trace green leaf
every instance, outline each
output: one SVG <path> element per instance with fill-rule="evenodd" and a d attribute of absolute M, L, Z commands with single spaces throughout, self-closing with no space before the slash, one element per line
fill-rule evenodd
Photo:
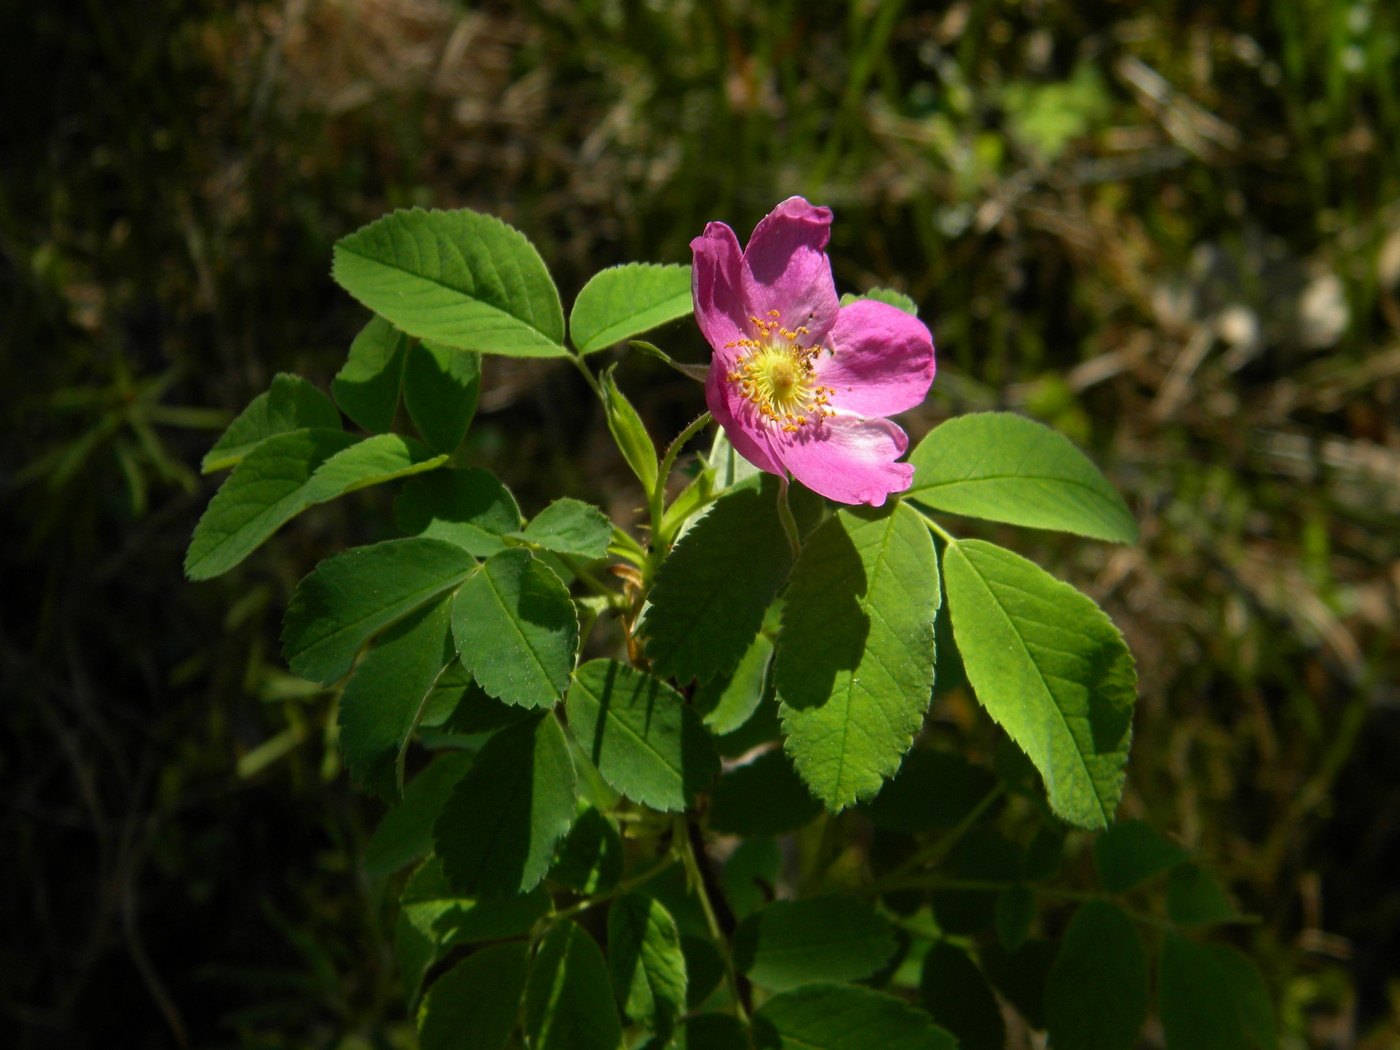
<path fill-rule="evenodd" d="M 202 460 L 201 471 L 206 474 L 236 465 L 250 451 L 267 438 L 283 433 L 305 429 L 339 430 L 341 426 L 340 416 L 334 405 L 322 391 L 299 376 L 281 372 L 274 377 L 270 389 L 256 397 L 230 425 Z"/>
<path fill-rule="evenodd" d="M 789 758 L 780 749 L 763 753 L 749 763 L 731 769 L 722 775 L 711 792 L 709 818 L 710 827 L 721 833 L 749 836 L 781 834 L 795 830 L 822 813 L 822 806 L 811 794 L 796 772 Z"/>
<path fill-rule="evenodd" d="M 650 595 L 651 604 L 641 627 L 655 674 L 684 683 L 699 679 L 702 683 L 733 670 L 759 630 L 764 612 L 782 585 L 792 564 L 791 550 L 777 515 L 775 489 L 766 487 L 733 491 L 714 502 L 708 512 L 691 526 L 663 562 Z"/>
<path fill-rule="evenodd" d="M 414 340 L 396 329 L 384 318 L 376 316 L 361 330 L 352 343 L 346 363 L 332 381 L 332 392 L 342 411 L 361 427 L 373 433 L 383 433 L 391 430 L 398 405 L 407 353 Z"/>
<path fill-rule="evenodd" d="M 1045 995 L 1046 1020 L 1051 1042 L 1058 1050 L 1130 1050 L 1137 1045 L 1139 1033 L 1147 1015 L 1149 980 L 1147 954 L 1132 921 L 1117 906 L 1100 900 L 1082 904 L 1071 920 L 1058 955 L 1048 977 Z"/>
<path fill-rule="evenodd" d="M 379 631 L 458 584 L 476 569 L 476 562 L 457 546 L 435 539 L 411 538 L 390 541 L 346 551 L 327 559 L 300 582 L 288 606 L 282 636 L 283 654 L 294 674 L 326 685 L 341 678 L 349 669 L 359 647 Z"/>
<path fill-rule="evenodd" d="M 1280 1043 L 1279 1029 L 1270 995 L 1263 976 L 1254 962 L 1236 949 L 1225 945 L 1207 945 L 1206 949 L 1222 974 L 1235 1002 L 1237 1015 L 1251 1046 L 1259 1050 L 1278 1050 Z"/>
<path fill-rule="evenodd" d="M 528 932 L 538 920 L 550 911 L 551 901 L 548 891 L 542 886 L 537 886 L 528 892 L 512 896 L 477 899 L 464 896 L 448 882 L 441 859 L 433 855 L 415 870 L 406 883 L 400 897 L 401 906 L 421 928 L 430 930 L 440 949 L 462 944 L 513 937 Z"/>
<path fill-rule="evenodd" d="M 624 865 L 623 844 L 613 822 L 590 805 L 583 810 L 561 844 L 549 873 L 549 879 L 565 884 L 585 895 L 606 892 L 613 887 L 621 876 Z"/>
<path fill-rule="evenodd" d="M 233 568 L 292 517 L 308 507 L 360 488 L 438 467 L 447 457 L 433 456 L 427 448 L 397 435 L 384 434 L 362 440 L 338 430 L 297 430 L 266 439 L 247 454 L 217 492 L 196 527 L 185 562 L 186 574 L 193 580 L 209 579 Z"/>
<path fill-rule="evenodd" d="M 990 942 L 980 950 L 979 957 L 984 972 L 1004 998 L 1011 1003 L 1032 1028 L 1043 1030 L 1045 1026 L 1044 1010 L 1045 989 L 1049 972 L 1056 956 L 1056 945 L 1045 938 L 1028 938 L 1017 949 L 1007 951 L 997 942 Z"/>
<path fill-rule="evenodd" d="M 510 534 L 554 552 L 590 559 L 598 559 L 606 556 L 613 531 L 612 523 L 598 507 L 565 496 L 554 501 L 537 515 L 523 530 Z"/>
<path fill-rule="evenodd" d="M 906 754 L 897 774 L 885 784 L 874 798 L 862 804 L 862 809 L 877 826 L 906 834 L 912 834 L 952 827 L 967 817 L 997 786 L 996 776 L 988 768 L 972 765 L 958 755 L 916 747 Z"/>
<path fill-rule="evenodd" d="M 594 660 L 578 668 L 567 696 L 568 722 L 575 737 L 607 783 L 633 801 L 663 811 L 681 811 L 688 807 L 697 792 L 704 790 L 720 768 L 710 737 L 700 720 L 679 693 L 652 676 L 612 660 Z"/>
<path fill-rule="evenodd" d="M 767 836 L 743 839 L 727 859 L 721 874 L 721 886 L 734 914 L 741 919 L 769 905 L 784 864 L 784 856 L 775 839 Z"/>
<path fill-rule="evenodd" d="M 745 1025 L 731 1014 L 715 1012 L 693 1014 L 686 1019 L 681 1032 L 673 1045 L 679 1050 L 754 1050 Z"/>
<path fill-rule="evenodd" d="M 775 644 L 765 633 L 758 633 L 731 673 L 710 680 L 697 687 L 692 697 L 692 703 L 712 732 L 720 736 L 735 731 L 748 722 L 764 696 L 768 685 L 768 675 Z"/>
<path fill-rule="evenodd" d="M 342 695 L 339 711 L 340 742 L 351 777 L 360 786 L 391 802 L 399 796 L 400 758 L 416 725 L 427 696 L 443 670 L 456 659 L 451 640 L 448 599 L 444 597 L 413 612 L 386 630 L 373 650 L 356 667 Z"/>
<path fill-rule="evenodd" d="M 577 784 L 573 765 L 562 729 L 553 717 L 545 713 L 502 730 L 485 743 L 475 761 L 444 804 L 435 825 L 436 849 L 451 885 L 466 896 L 512 896 L 532 889 L 547 873 L 558 841 L 567 833 L 576 816 Z"/>
<path fill-rule="evenodd" d="M 687 973 L 678 930 L 674 920 L 661 903 L 642 894 L 632 893 L 618 898 L 610 907 L 607 925 L 609 960 L 613 986 L 623 1013 L 634 1023 L 643 1025 L 663 1040 L 669 1038 L 677 1019 L 686 1009 Z"/>
<path fill-rule="evenodd" d="M 564 356 L 564 321 L 558 293 L 541 258 L 522 233 L 493 217 L 465 210 L 447 212 L 415 210 L 395 212 L 341 239 L 334 247 L 333 276 L 352 295 L 401 330 L 416 337 L 460 349 L 517 356 Z"/>
<path fill-rule="evenodd" d="M 763 1004 L 754 1017 L 754 1029 L 760 1046 L 767 1040 L 784 1050 L 957 1050 L 954 1036 L 932 1024 L 927 1014 L 897 999 L 862 987 L 831 984 L 812 984 L 777 995 Z"/>
<path fill-rule="evenodd" d="M 869 903 L 853 897 L 833 896 L 772 903 L 746 918 L 735 932 L 733 943 L 734 965 L 759 985 L 779 992 L 815 981 L 854 981 L 874 973 L 894 954 L 897 944 L 890 925 Z"/>
<path fill-rule="evenodd" d="M 500 537 L 521 528 L 521 514 L 510 491 L 488 471 L 478 468 L 462 470 L 447 468 L 414 478 L 406 484 L 395 502 L 395 516 L 399 528 L 408 535 L 430 537 L 454 543 L 476 557 L 485 558 L 508 548 Z"/>
<path fill-rule="evenodd" d="M 528 946 L 517 942 L 490 946 L 468 956 L 436 981 L 427 993 L 418 1021 L 420 1050 L 500 1050 L 514 1027 L 529 967 Z"/>
<path fill-rule="evenodd" d="M 492 556 L 459 589 L 452 612 L 453 631 L 463 664 L 490 695 L 520 707 L 547 707 L 562 699 L 577 652 L 579 629 L 575 608 L 563 584 L 548 567 L 524 550 L 506 550 Z"/>
<path fill-rule="evenodd" d="M 960 838 L 942 862 L 941 871 L 953 879 L 990 884 L 1012 882 L 1021 877 L 1022 855 L 1019 846 L 1003 836 L 979 826 L 975 826 Z M 935 888 L 930 894 L 930 902 L 934 916 L 942 932 L 949 935 L 969 935 L 978 933 L 995 922 L 998 893 L 993 889 Z"/>
<path fill-rule="evenodd" d="M 840 301 L 840 306 L 844 307 L 852 303 L 862 301 L 874 301 L 891 305 L 913 316 L 917 316 L 918 312 L 917 305 L 911 297 L 904 293 L 889 288 L 877 287 L 872 288 L 862 295 L 856 295 L 852 293 L 842 294 Z"/>
<path fill-rule="evenodd" d="M 528 715 L 527 710 L 505 704 L 486 693 L 458 661 L 447 668 L 430 693 L 420 727 L 441 729 L 445 733 L 461 736 L 469 736 L 490 733 L 519 721 Z"/>
<path fill-rule="evenodd" d="M 959 1050 L 1004 1050 L 1006 1043 L 1005 1025 L 995 996 L 982 973 L 964 950 L 941 939 L 931 945 L 923 959 L 919 989 L 920 1002 L 934 1020 L 957 1037 Z"/>
<path fill-rule="evenodd" d="M 1200 945 L 1169 932 L 1164 935 L 1159 962 L 1158 989 L 1159 1011 L 1168 1050 L 1256 1050 L 1278 1046 L 1278 1035 L 1269 998 L 1260 977 L 1249 960 L 1227 949 Z"/>
<path fill-rule="evenodd" d="M 1187 859 L 1188 854 L 1179 846 L 1165 838 L 1147 824 L 1139 820 L 1122 820 L 1114 823 L 1094 841 L 1094 861 L 1100 882 L 1110 893 L 1121 893 L 1161 872 L 1169 869 Z"/>
<path fill-rule="evenodd" d="M 1090 599 L 1020 556 L 983 541 L 967 540 L 947 544 L 943 568 L 954 632 L 969 679 L 979 701 L 1030 758 L 1042 775 L 1052 809 L 1064 819 L 1085 828 L 1107 827 L 1121 795 L 1129 747 L 1136 682 L 1132 657 L 1116 627 Z"/>
<path fill-rule="evenodd" d="M 1195 863 L 1184 863 L 1173 869 L 1169 877 L 1166 898 L 1167 914 L 1173 922 L 1186 926 L 1213 924 L 1238 919 L 1238 914 L 1222 884 L 1210 871 Z"/>
<path fill-rule="evenodd" d="M 465 774 L 471 763 L 471 757 L 461 752 L 447 752 L 439 755 L 409 782 L 404 791 L 402 800 L 385 813 L 366 847 L 364 861 L 366 872 L 375 877 L 386 876 L 429 853 L 433 846 L 432 829 L 439 812 L 449 793 Z"/>
<path fill-rule="evenodd" d="M 615 363 L 600 375 L 600 384 L 608 426 L 621 453 L 641 483 L 645 492 L 650 493 L 655 486 L 659 469 L 658 458 L 655 446 L 638 412 L 617 386 L 614 376 L 617 367 Z"/>
<path fill-rule="evenodd" d="M 1029 527 L 1065 531 L 1112 542 L 1135 543 L 1138 537 L 1137 524 L 1118 493 L 1088 458 L 1063 435 L 1029 419 L 1008 413 L 975 413 L 948 420 L 930 432 L 908 457 L 916 467 L 913 483 L 905 497 L 933 509 Z"/>
<path fill-rule="evenodd" d="M 689 314 L 693 311 L 690 266 L 631 263 L 603 270 L 590 279 L 578 295 L 570 315 L 569 326 L 571 338 L 580 355 L 586 355 L 645 332 L 666 322 Z"/>
<path fill-rule="evenodd" d="M 998 895 L 995 914 L 996 927 L 999 941 L 1009 951 L 1014 951 L 1024 942 L 1029 933 L 1037 912 L 1037 903 L 1034 891 L 1025 885 L 1014 885 L 1006 888 Z"/>
<path fill-rule="evenodd" d="M 403 389 L 405 404 L 414 425 L 426 443 L 438 452 L 451 453 L 460 445 L 475 414 L 480 390 L 481 362 L 479 354 L 432 343 L 417 343 L 408 351 L 403 378 Z"/>
<path fill-rule="evenodd" d="M 525 1032 L 532 1050 L 618 1050 L 623 1036 L 603 954 L 592 938 L 570 920 L 554 924 L 541 942 L 530 975 L 525 996 Z"/>
<path fill-rule="evenodd" d="M 895 772 L 921 724 L 934 680 L 934 619 L 941 600 L 937 562 L 930 534 L 916 513 L 900 503 L 874 514 L 841 509 L 808 537 L 789 583 L 775 662 L 775 674 L 788 750 L 812 792 L 834 812 L 879 791 L 885 779 Z"/>

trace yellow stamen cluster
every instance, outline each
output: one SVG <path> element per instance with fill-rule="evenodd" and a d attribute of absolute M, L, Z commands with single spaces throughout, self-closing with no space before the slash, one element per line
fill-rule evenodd
<path fill-rule="evenodd" d="M 800 341 L 811 333 L 803 326 L 790 331 L 779 322 L 779 310 L 770 310 L 767 318 L 750 317 L 756 336 L 727 344 L 725 348 L 738 348 L 743 351 L 727 377 L 730 382 L 738 383 L 744 395 L 767 421 L 781 426 L 784 432 L 795 433 L 805 426 L 817 426 L 822 419 L 835 414 L 828 404 L 835 388 L 815 383 L 814 363 L 820 355 L 820 346 L 803 346 Z"/>

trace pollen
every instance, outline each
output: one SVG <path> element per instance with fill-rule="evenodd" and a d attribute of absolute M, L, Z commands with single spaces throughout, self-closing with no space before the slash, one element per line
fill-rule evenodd
<path fill-rule="evenodd" d="M 836 389 L 816 382 L 815 365 L 821 351 L 820 345 L 803 345 L 803 340 L 811 334 L 806 327 L 799 326 L 791 330 L 782 325 L 780 310 L 770 310 L 766 318 L 749 317 L 756 338 L 743 338 L 725 346 L 742 350 L 735 367 L 727 373 L 726 379 L 739 387 L 744 397 L 754 405 L 759 416 L 785 433 L 797 433 L 807 426 L 818 427 L 822 419 L 835 414 L 829 403 Z"/>

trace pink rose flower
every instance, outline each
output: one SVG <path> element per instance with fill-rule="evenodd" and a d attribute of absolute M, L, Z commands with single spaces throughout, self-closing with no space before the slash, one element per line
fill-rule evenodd
<path fill-rule="evenodd" d="M 879 505 L 911 485 L 913 466 L 896 461 L 908 448 L 907 434 L 884 416 L 912 408 L 924 399 L 935 374 L 934 346 L 927 326 L 895 306 L 864 300 L 840 307 L 826 251 L 832 212 L 794 195 L 760 221 L 743 251 L 729 225 L 712 221 L 692 243 L 694 309 L 699 326 L 714 351 L 705 389 L 708 406 L 739 454 L 764 471 L 792 477 L 819 494 L 841 503 Z"/>

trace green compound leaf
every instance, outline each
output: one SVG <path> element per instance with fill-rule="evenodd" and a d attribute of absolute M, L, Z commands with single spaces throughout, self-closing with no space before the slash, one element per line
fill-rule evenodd
<path fill-rule="evenodd" d="M 338 430 L 298 430 L 268 438 L 249 451 L 215 495 L 196 527 L 185 562 L 185 571 L 192 580 L 210 579 L 234 567 L 291 518 L 308 507 L 360 488 L 432 469 L 446 461 L 417 442 L 390 434 L 378 435 L 362 440 Z"/>
<path fill-rule="evenodd" d="M 844 293 L 839 301 L 842 307 L 861 301 L 874 301 L 891 305 L 913 316 L 918 314 L 917 305 L 911 297 L 904 293 L 889 288 L 877 287 L 871 289 L 862 295 L 856 295 L 852 293 Z"/>
<path fill-rule="evenodd" d="M 617 365 L 613 364 L 601 374 L 600 383 L 609 428 L 622 455 L 649 494 L 655 486 L 659 467 L 656 449 L 637 410 L 617 387 L 614 377 Z"/>
<path fill-rule="evenodd" d="M 875 514 L 842 509 L 809 535 L 790 579 L 775 662 L 775 674 L 788 750 L 813 793 L 833 812 L 876 793 L 895 770 L 921 724 L 934 680 L 934 620 L 941 598 L 935 549 L 927 529 L 916 513 L 901 504 Z"/>
<path fill-rule="evenodd" d="M 908 457 L 916 468 L 913 483 L 905 497 L 937 510 L 1036 528 L 1060 530 L 1111 542 L 1136 543 L 1138 527 L 1121 497 L 1093 463 L 1063 435 L 1029 419 L 1008 413 L 975 413 L 948 420 L 930 432 Z"/>
<path fill-rule="evenodd" d="M 475 414 L 480 390 L 481 363 L 480 354 L 430 343 L 415 343 L 408 352 L 403 377 L 404 401 L 410 417 L 425 442 L 437 452 L 451 453 L 460 445 Z"/>
<path fill-rule="evenodd" d="M 525 1031 L 531 1050 L 618 1050 L 622 1039 L 621 1027 L 604 957 L 596 942 L 573 922 L 565 920 L 554 925 L 541 942 L 530 974 L 525 997 Z"/>
<path fill-rule="evenodd" d="M 554 501 L 537 515 L 524 530 L 511 533 L 515 538 L 523 539 L 553 552 L 590 559 L 598 559 L 606 556 L 613 530 L 612 523 L 598 507 L 575 499 L 565 497 Z"/>
<path fill-rule="evenodd" d="M 735 767 L 722 775 L 711 792 L 709 819 L 710 827 L 722 833 L 750 836 L 777 835 L 795 830 L 822 813 L 821 803 L 814 799 L 796 772 L 788 756 L 778 749 L 764 753 L 745 765 Z"/>
<path fill-rule="evenodd" d="M 352 549 L 327 559 L 301 581 L 289 604 L 282 634 L 283 654 L 294 674 L 327 685 L 347 673 L 359 647 L 376 633 L 461 582 L 476 569 L 476 562 L 458 547 L 437 539 L 408 538 Z"/>
<path fill-rule="evenodd" d="M 335 406 L 325 394 L 311 383 L 294 374 L 282 373 L 275 376 L 269 390 L 257 396 L 230 425 L 203 459 L 201 465 L 202 474 L 235 466 L 249 452 L 264 440 L 275 435 L 301 429 L 339 430 L 342 422 Z"/>
<path fill-rule="evenodd" d="M 1034 891 L 1025 885 L 1014 885 L 1002 890 L 997 898 L 995 910 L 995 922 L 999 943 L 1009 951 L 1014 951 L 1024 943 L 1029 934 L 1037 912 L 1037 901 Z"/>
<path fill-rule="evenodd" d="M 1132 657 L 1116 627 L 1090 599 L 1020 556 L 980 540 L 950 542 L 944 554 L 943 570 L 954 632 L 970 682 L 980 702 L 1033 762 L 1042 775 L 1051 806 L 1064 820 L 1088 828 L 1107 827 L 1120 797 L 1131 735 L 1131 722 L 1136 683 Z"/>
<path fill-rule="evenodd" d="M 633 892 L 617 899 L 609 910 L 607 927 L 609 960 L 613 987 L 622 1011 L 631 1022 L 643 1025 L 663 1042 L 670 1037 L 678 1017 L 686 1010 L 687 972 L 676 921 L 658 900 Z"/>
<path fill-rule="evenodd" d="M 340 742 L 351 777 L 358 785 L 390 802 L 399 798 L 400 760 L 433 686 L 447 665 L 456 659 L 450 632 L 450 601 L 446 596 L 410 614 L 386 630 L 372 651 L 356 667 L 342 695 L 339 711 Z"/>
<path fill-rule="evenodd" d="M 614 823 L 592 806 L 584 808 L 561 844 L 549 874 L 550 879 L 565 884 L 585 895 L 605 892 L 615 885 L 621 876 L 624 865 L 624 847 Z"/>
<path fill-rule="evenodd" d="M 1161 872 L 1169 869 L 1186 860 L 1188 855 L 1182 848 L 1165 838 L 1147 824 L 1139 820 L 1123 820 L 1115 822 L 1094 841 L 1094 863 L 1101 883 L 1110 893 L 1121 893 Z"/>
<path fill-rule="evenodd" d="M 923 959 L 919 989 L 920 1002 L 935 1021 L 956 1036 L 959 1050 L 1004 1050 L 1006 1043 L 1005 1026 L 997 999 L 982 972 L 964 950 L 946 941 L 939 940 L 931 945 Z"/>
<path fill-rule="evenodd" d="M 1268 994 L 1257 968 L 1248 959 L 1230 948 L 1200 945 L 1169 932 L 1164 935 L 1159 962 L 1158 990 L 1159 1010 L 1168 1050 L 1274 1050 L 1279 1044 L 1279 1035 Z"/>
<path fill-rule="evenodd" d="M 681 1032 L 672 1044 L 678 1050 L 754 1050 L 747 1028 L 738 1018 L 731 1014 L 716 1012 L 709 1012 L 690 1015 L 685 1021 Z"/>
<path fill-rule="evenodd" d="M 570 314 L 569 328 L 572 341 L 581 355 L 601 350 L 692 312 L 691 267 L 687 265 L 668 265 L 633 263 L 608 268 L 595 275 L 581 290 Z"/>
<path fill-rule="evenodd" d="M 440 857 L 431 856 L 409 876 L 400 897 L 401 908 L 422 928 L 430 932 L 440 950 L 456 945 L 518 936 L 529 931 L 538 920 L 551 910 L 551 898 L 545 887 L 537 886 L 529 892 L 513 896 L 476 899 L 465 897 L 448 883 Z"/>
<path fill-rule="evenodd" d="M 695 680 L 703 682 L 732 672 L 758 632 L 765 611 L 781 587 L 792 564 L 792 553 L 776 511 L 776 492 L 770 485 L 727 493 L 690 527 L 662 564 L 651 592 L 651 603 L 642 627 L 655 674 L 685 683 Z"/>
<path fill-rule="evenodd" d="M 566 588 L 549 568 L 525 550 L 506 550 L 492 556 L 459 588 L 452 612 L 453 631 L 463 664 L 487 693 L 509 704 L 530 708 L 547 707 L 562 699 L 575 658 L 579 635 L 578 618 Z"/>
<path fill-rule="evenodd" d="M 488 471 L 478 468 L 462 470 L 446 468 L 410 480 L 396 499 L 395 516 L 400 529 L 409 535 L 430 537 L 452 542 L 476 557 L 485 558 L 507 548 L 500 536 L 520 529 L 521 514 L 510 491 Z"/>
<path fill-rule="evenodd" d="M 407 784 L 400 802 L 385 813 L 366 847 L 364 861 L 366 872 L 377 878 L 387 876 L 426 855 L 433 849 L 432 829 L 442 805 L 448 795 L 470 766 L 471 757 L 462 752 L 452 751 L 440 754 Z"/>
<path fill-rule="evenodd" d="M 466 210 L 444 212 L 415 209 L 395 212 L 341 239 L 334 247 L 333 278 L 352 295 L 401 330 L 416 337 L 460 349 L 514 356 L 563 356 L 564 321 L 558 293 L 542 260 L 524 235 L 496 218 Z"/>
<path fill-rule="evenodd" d="M 1147 953 L 1132 921 L 1115 904 L 1099 901 L 1082 904 L 1071 920 L 1058 955 L 1048 975 L 1045 993 L 1046 1024 L 1053 1046 L 1067 1050 L 1133 1050 L 1147 1014 L 1149 979 Z"/>
<path fill-rule="evenodd" d="M 775 645 L 766 633 L 759 633 L 753 640 L 732 672 L 698 686 L 692 697 L 692 705 L 701 714 L 706 725 L 717 735 L 729 734 L 747 723 L 764 696 L 768 686 L 769 669 Z"/>
<path fill-rule="evenodd" d="M 862 804 L 861 808 L 877 826 L 906 835 L 952 827 L 967 817 L 998 786 L 997 778 L 989 768 L 970 764 L 960 756 L 917 747 L 906 754 L 897 774 L 885 784 L 874 798 Z"/>
<path fill-rule="evenodd" d="M 1183 926 L 1207 925 L 1238 919 L 1239 915 L 1223 885 L 1215 875 L 1197 863 L 1184 863 L 1173 869 L 1169 878 L 1166 898 L 1167 914 L 1172 921 Z"/>
<path fill-rule="evenodd" d="M 851 897 L 835 895 L 801 900 L 775 902 L 749 916 L 737 928 L 733 942 L 734 964 L 757 984 L 776 991 L 784 991 L 814 981 L 853 981 L 873 974 L 896 952 L 897 944 L 890 924 L 867 902 Z"/>
<path fill-rule="evenodd" d="M 687 809 L 697 792 L 705 789 L 719 770 L 719 762 L 710 737 L 699 718 L 678 692 L 651 676 L 613 660 L 594 660 L 578 668 L 567 696 L 567 716 L 572 733 L 608 784 L 632 800 L 658 810 L 676 812 Z"/>
<path fill-rule="evenodd" d="M 775 996 L 759 1008 L 753 1021 L 758 1045 L 779 1047 L 783 1050 L 956 1050 L 957 1042 L 951 1034 L 933 1024 L 925 1013 L 897 999 L 863 987 L 833 984 L 810 984 Z"/>
<path fill-rule="evenodd" d="M 501 1050 L 515 1025 L 529 967 L 528 945 L 518 942 L 489 946 L 467 957 L 435 982 L 426 995 L 418 1020 L 420 1050 Z"/>
<path fill-rule="evenodd" d="M 391 430 L 399 401 L 407 353 L 414 340 L 377 315 L 361 330 L 352 343 L 346 363 L 332 381 L 332 392 L 342 411 L 361 427 L 373 433 L 383 433 Z"/>
<path fill-rule="evenodd" d="M 576 814 L 577 788 L 575 772 L 562 729 L 553 717 L 544 713 L 500 731 L 483 746 L 474 763 L 442 807 L 434 831 L 437 852 L 452 888 L 467 896 L 512 896 L 531 890 L 547 873 L 557 844 L 573 824 Z"/>

